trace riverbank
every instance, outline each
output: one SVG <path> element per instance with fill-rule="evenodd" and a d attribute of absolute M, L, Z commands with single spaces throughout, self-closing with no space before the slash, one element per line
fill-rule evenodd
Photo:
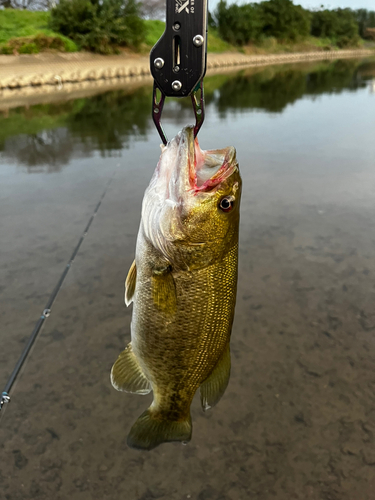
<path fill-rule="evenodd" d="M 102 56 L 89 53 L 60 53 L 58 54 L 46 54 L 15 56 L 0 56 L 0 100 L 15 94 L 29 96 L 37 94 L 68 92 L 78 88 L 82 89 L 83 84 L 87 89 L 91 85 L 100 83 L 116 85 L 125 81 L 140 77 L 151 78 L 149 68 L 149 58 L 145 56 L 138 56 L 130 53 L 120 56 Z M 209 72 L 226 68 L 290 63 L 317 60 L 329 60 L 345 58 L 360 58 L 375 55 L 375 51 L 366 49 L 356 49 L 352 50 L 321 51 L 297 53 L 257 55 L 247 55 L 236 53 L 208 54 L 207 66 Z"/>

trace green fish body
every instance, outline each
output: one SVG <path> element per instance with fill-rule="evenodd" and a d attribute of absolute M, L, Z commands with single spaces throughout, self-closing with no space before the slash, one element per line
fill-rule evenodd
<path fill-rule="evenodd" d="M 122 391 L 143 394 L 153 391 L 153 402 L 134 424 L 128 436 L 128 446 L 140 449 L 151 449 L 166 441 L 190 441 L 192 431 L 190 404 L 199 387 L 202 406 L 205 411 L 217 403 L 226 389 L 230 374 L 230 351 L 229 344 L 236 298 L 238 249 L 239 213 L 241 181 L 234 148 L 202 152 L 191 128 L 187 127 L 164 148 L 158 165 L 143 200 L 142 217 L 136 247 L 136 257 L 126 280 L 125 301 L 128 305 L 133 302 L 131 342 L 112 367 L 111 380 L 114 387 Z"/>

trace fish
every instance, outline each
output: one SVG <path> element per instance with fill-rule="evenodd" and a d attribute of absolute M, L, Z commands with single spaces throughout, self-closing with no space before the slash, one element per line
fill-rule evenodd
<path fill-rule="evenodd" d="M 186 126 L 163 148 L 160 159 L 143 199 L 140 224 L 136 245 L 135 258 L 125 281 L 125 302 L 128 307 L 132 303 L 131 341 L 120 355 L 111 370 L 111 383 L 116 390 L 143 395 L 153 392 L 153 403 L 136 421 L 128 434 L 127 443 L 132 448 L 148 451 L 165 442 L 180 441 L 186 444 L 192 437 L 192 423 L 190 408 L 194 395 L 199 388 L 202 408 L 206 410 L 216 405 L 225 392 L 230 376 L 230 339 L 235 307 L 238 269 L 238 247 L 241 191 L 242 184 L 235 148 L 231 146 L 223 149 L 203 151 L 194 135 L 194 127 Z"/>

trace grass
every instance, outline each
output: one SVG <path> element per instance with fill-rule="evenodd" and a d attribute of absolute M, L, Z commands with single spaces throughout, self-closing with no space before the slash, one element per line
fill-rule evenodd
<path fill-rule="evenodd" d="M 301 52 L 324 51 L 331 51 L 340 49 L 335 40 L 327 38 L 318 38 L 311 36 L 297 42 L 280 42 L 273 37 L 269 37 L 256 44 L 252 44 L 245 47 L 244 48 L 245 53 L 250 55 L 255 54 L 273 54 L 290 53 Z M 354 45 L 346 48 L 360 48 L 364 45 L 364 41 L 360 40 L 358 45 Z"/>
<path fill-rule="evenodd" d="M 164 31 L 165 27 L 165 23 L 159 20 L 145 20 L 146 30 L 145 45 L 148 47 L 152 47 L 157 41 L 160 38 Z"/>
<path fill-rule="evenodd" d="M 56 37 L 63 40 L 66 52 L 74 52 L 80 49 L 71 39 L 52 31 L 48 27 L 50 12 L 34 12 L 26 10 L 22 11 L 10 9 L 0 10 L 0 50 L 5 47 L 4 52 L 12 53 L 15 47 L 20 53 L 30 49 L 31 53 L 40 51 L 35 49 L 35 37 L 42 35 L 49 37 Z M 156 43 L 163 33 L 165 28 L 165 22 L 158 20 L 146 20 L 146 35 L 143 47 L 144 52 L 149 51 L 152 46 Z M 215 30 L 210 30 L 208 38 L 208 52 L 214 52 L 237 51 L 237 49 L 220 38 Z M 19 49 L 20 45 L 24 48 Z"/>
<path fill-rule="evenodd" d="M 48 28 L 49 12 L 39 12 L 23 10 L 6 9 L 0 11 L 0 53 L 12 54 L 15 50 L 20 53 L 36 53 L 50 46 L 58 50 L 59 44 L 66 52 L 74 52 L 81 49 L 70 39 L 53 31 Z M 305 52 L 319 50 L 335 50 L 339 48 L 334 40 L 309 37 L 302 41 L 294 43 L 282 43 L 271 37 L 265 39 L 261 42 L 244 47 L 236 47 L 222 40 L 215 29 L 210 28 L 208 35 L 208 52 L 214 53 L 227 52 L 240 52 L 248 54 L 272 54 L 298 52 Z M 154 45 L 164 32 L 165 23 L 158 20 L 146 20 L 146 35 L 141 52 L 146 53 Z M 361 46 L 373 46 L 373 43 L 361 41 Z M 56 43 L 61 39 L 63 44 Z M 45 37 L 49 37 L 50 44 Z"/>
<path fill-rule="evenodd" d="M 79 47 L 70 39 L 58 33 L 54 32 L 48 28 L 49 12 L 35 12 L 24 10 L 5 9 L 0 11 L 0 48 L 7 46 L 12 48 L 12 44 L 17 39 L 17 47 L 24 37 L 24 45 L 29 45 L 34 43 L 34 39 L 39 35 L 44 35 L 53 38 L 57 38 L 63 41 L 65 51 L 70 52 L 78 51 Z"/>
<path fill-rule="evenodd" d="M 236 47 L 221 39 L 218 34 L 216 30 L 212 28 L 209 28 L 208 35 L 208 44 L 207 48 L 208 52 L 216 53 L 232 51 L 243 52 L 243 49 L 239 47 Z"/>

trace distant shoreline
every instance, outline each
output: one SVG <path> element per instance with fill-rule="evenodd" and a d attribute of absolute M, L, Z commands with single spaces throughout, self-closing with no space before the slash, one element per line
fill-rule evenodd
<path fill-rule="evenodd" d="M 141 79 L 151 79 L 148 57 L 130 54 L 125 56 L 100 56 L 87 53 L 61 53 L 59 54 L 43 54 L 23 56 L 0 56 L 0 110 L 8 109 L 4 101 L 23 96 L 41 96 L 45 94 L 63 94 L 62 98 L 68 98 L 70 93 L 86 90 L 86 92 L 101 87 L 116 87 L 128 82 L 133 84 Z M 316 60 L 331 60 L 345 58 L 360 58 L 375 56 L 375 50 L 361 49 L 351 49 L 349 50 L 322 51 L 258 55 L 245 55 L 238 53 L 225 53 L 219 54 L 209 53 L 207 62 L 208 74 L 221 72 L 226 68 L 246 67 L 315 61 Z"/>

